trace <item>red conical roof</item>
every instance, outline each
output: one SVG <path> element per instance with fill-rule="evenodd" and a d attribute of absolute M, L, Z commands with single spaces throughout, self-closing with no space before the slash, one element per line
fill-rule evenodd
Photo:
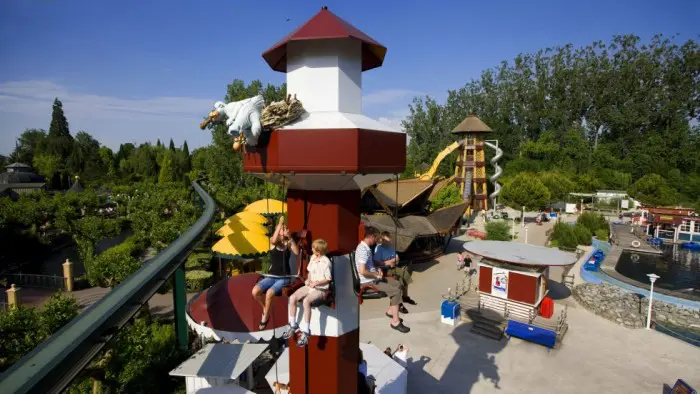
<path fill-rule="evenodd" d="M 263 57 L 273 70 L 286 73 L 287 63 L 287 43 L 291 41 L 311 40 L 334 39 L 346 38 L 359 40 L 362 44 L 362 72 L 381 66 L 383 62 L 387 49 L 367 35 L 331 12 L 324 6 L 316 15 L 279 42 L 263 53 Z"/>

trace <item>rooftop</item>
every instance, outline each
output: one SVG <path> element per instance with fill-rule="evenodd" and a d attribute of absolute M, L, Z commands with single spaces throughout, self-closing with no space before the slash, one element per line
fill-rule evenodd
<path fill-rule="evenodd" d="M 479 133 L 490 132 L 493 130 L 475 115 L 469 115 L 459 124 L 452 130 L 452 134 L 473 133 Z"/>
<path fill-rule="evenodd" d="M 339 39 L 350 39 L 359 40 L 362 44 L 362 72 L 382 66 L 387 49 L 382 45 L 346 21 L 331 12 L 324 6 L 319 12 L 305 23 L 263 53 L 263 58 L 274 71 L 287 72 L 287 44 L 292 41 Z"/>
<path fill-rule="evenodd" d="M 564 266 L 576 263 L 577 257 L 574 253 L 565 252 L 558 249 L 522 243 L 499 241 L 476 240 L 464 243 L 464 249 L 469 252 L 487 259 L 507 263 L 531 266 Z"/>

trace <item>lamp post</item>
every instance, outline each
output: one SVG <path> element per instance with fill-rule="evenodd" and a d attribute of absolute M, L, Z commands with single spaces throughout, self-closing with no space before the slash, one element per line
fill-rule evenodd
<path fill-rule="evenodd" d="M 524 227 L 525 227 L 524 218 L 525 206 L 522 206 L 521 219 L 521 226 Z"/>
<path fill-rule="evenodd" d="M 650 328 L 651 320 L 651 316 L 653 300 L 653 290 L 655 281 L 661 277 L 653 273 L 650 274 L 647 274 L 650 280 L 651 284 L 649 297 L 649 301 L 648 312 L 646 329 L 649 330 Z"/>
<path fill-rule="evenodd" d="M 514 218 L 512 218 L 512 240 L 514 240 L 515 234 L 515 223 L 516 219 Z"/>
<path fill-rule="evenodd" d="M 528 241 L 528 228 L 526 225 L 525 230 L 525 242 L 527 245 Z"/>

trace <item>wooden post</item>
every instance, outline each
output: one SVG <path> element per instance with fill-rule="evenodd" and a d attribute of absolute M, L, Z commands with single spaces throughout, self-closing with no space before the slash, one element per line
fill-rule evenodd
<path fill-rule="evenodd" d="M 20 306 L 20 292 L 21 288 L 17 288 L 13 282 L 10 289 L 6 290 L 8 307 L 11 308 L 15 308 L 19 306 Z"/>
<path fill-rule="evenodd" d="M 63 275 L 65 287 L 65 291 L 72 292 L 74 285 L 73 270 L 73 265 L 71 261 L 67 258 L 63 264 L 62 263 L 63 269 Z"/>

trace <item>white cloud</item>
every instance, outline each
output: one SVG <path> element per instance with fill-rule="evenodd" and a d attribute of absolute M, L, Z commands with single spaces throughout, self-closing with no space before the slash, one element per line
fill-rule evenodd
<path fill-rule="evenodd" d="M 381 116 L 376 119 L 380 122 L 393 127 L 398 130 L 405 131 L 402 126 L 402 121 L 406 119 L 410 112 L 408 108 L 391 111 L 385 116 Z"/>
<path fill-rule="evenodd" d="M 157 97 L 133 99 L 85 93 L 54 82 L 42 80 L 0 82 L 0 153 L 7 154 L 13 149 L 19 133 L 27 128 L 48 128 L 51 118 L 51 108 L 54 98 L 59 97 L 73 133 L 82 130 L 87 131 L 105 145 L 115 149 L 123 142 L 139 143 L 156 140 L 167 141 L 172 137 L 178 146 L 186 139 L 191 149 L 210 143 L 210 133 L 199 131 L 198 123 L 212 107 L 215 98 L 179 97 Z M 422 92 L 406 89 L 386 89 L 363 95 L 363 108 L 379 121 L 402 131 L 401 122 L 409 114 L 408 105 L 414 96 L 422 96 Z"/>
<path fill-rule="evenodd" d="M 145 116 L 175 116 L 195 120 L 200 119 L 206 114 L 215 100 L 208 99 L 185 97 L 158 97 L 143 99 L 128 99 L 75 92 L 55 83 L 47 81 L 18 81 L 0 84 L 0 107 L 2 111 L 28 115 L 35 115 L 46 108 L 50 108 L 54 98 L 58 97 L 62 102 L 66 111 L 71 113 L 69 119 L 133 119 Z"/>
<path fill-rule="evenodd" d="M 140 143 L 160 139 L 167 142 L 172 137 L 178 146 L 186 139 L 191 149 L 208 144 L 210 140 L 210 133 L 200 131 L 198 127 L 199 121 L 211 110 L 215 98 L 177 97 L 155 97 L 139 99 L 122 98 L 78 92 L 65 86 L 49 81 L 34 81 L 15 81 L 0 83 L 0 153 L 8 154 L 14 147 L 15 140 L 21 131 L 27 128 L 39 128 L 48 129 L 51 118 L 51 109 L 54 98 L 58 97 L 63 104 L 63 108 L 73 133 L 82 130 L 87 131 L 105 145 L 115 149 L 122 143 L 128 142 Z"/>
<path fill-rule="evenodd" d="M 362 99 L 363 101 L 363 105 L 379 105 L 392 104 L 398 101 L 411 101 L 413 97 L 422 95 L 422 92 L 406 89 L 386 89 L 363 95 Z"/>

